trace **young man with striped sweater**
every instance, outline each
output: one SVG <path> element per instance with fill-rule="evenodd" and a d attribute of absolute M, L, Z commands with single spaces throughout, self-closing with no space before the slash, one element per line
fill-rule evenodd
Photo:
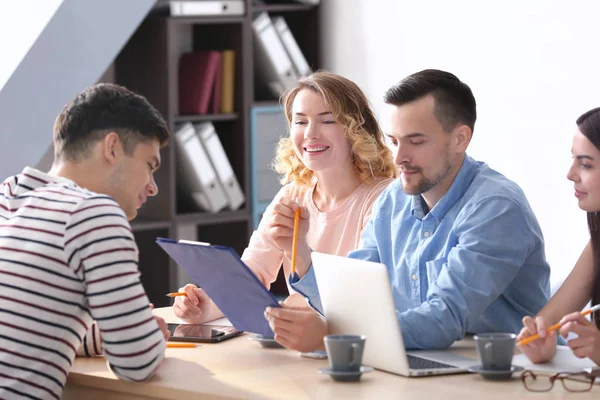
<path fill-rule="evenodd" d="M 141 381 L 151 376 L 162 361 L 168 332 L 164 321 L 152 315 L 148 299 L 139 279 L 137 247 L 129 224 L 148 197 L 158 193 L 153 176 L 160 164 L 160 148 L 167 143 L 170 135 L 161 114 L 144 98 L 116 85 L 100 84 L 86 89 L 65 106 L 54 125 L 55 161 L 49 173 L 26 167 L 21 174 L 6 179 L 0 188 L 0 398 L 60 399 L 74 356 L 103 354 L 113 372 L 122 379 Z"/>

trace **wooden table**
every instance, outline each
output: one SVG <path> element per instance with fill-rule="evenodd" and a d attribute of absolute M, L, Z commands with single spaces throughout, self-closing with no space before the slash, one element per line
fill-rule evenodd
<path fill-rule="evenodd" d="M 468 374 L 415 378 L 407 378 L 384 372 L 376 371 L 363 375 L 360 383 L 340 383 L 332 381 L 329 377 L 318 373 L 318 368 L 329 366 L 327 361 L 302 358 L 297 352 L 284 349 L 266 349 L 259 346 L 257 342 L 249 341 L 247 334 L 216 344 L 201 344 L 195 349 L 167 349 L 166 358 L 153 378 L 144 383 L 132 383 L 119 380 L 108 368 L 103 358 L 77 358 L 69 375 L 63 398 L 67 400 L 76 399 L 90 400 L 103 399 L 191 399 L 208 398 L 303 399 L 316 398 L 339 399 L 380 399 L 384 398 L 455 399 L 484 398 L 488 399 L 551 398 L 564 398 L 575 399 L 600 398 L 600 385 L 596 385 L 589 393 L 569 394 L 558 382 L 551 392 L 537 394 L 526 391 L 517 375 L 510 381 L 495 382 L 484 380 L 476 374 Z M 464 340 L 454 345 L 452 350 L 464 355 L 476 357 L 472 340 Z M 170 307 L 154 310 L 169 322 L 175 320 Z"/>

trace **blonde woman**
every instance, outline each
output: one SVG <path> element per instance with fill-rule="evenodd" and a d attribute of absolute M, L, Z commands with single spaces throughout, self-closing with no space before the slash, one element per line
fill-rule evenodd
<path fill-rule="evenodd" d="M 298 243 L 298 257 L 310 257 L 310 250 L 345 256 L 358 245 L 361 234 L 371 215 L 371 207 L 376 198 L 398 174 L 391 152 L 384 144 L 383 135 L 366 97 L 357 85 L 344 77 L 326 72 L 317 72 L 299 80 L 297 86 L 288 92 L 283 99 L 284 112 L 289 125 L 290 136 L 280 140 L 274 167 L 282 176 L 282 188 L 264 214 L 257 230 L 253 233 L 248 247 L 241 257 L 267 288 L 276 278 L 280 269 L 284 269 L 285 277 L 290 275 L 292 239 L 287 232 L 292 225 L 295 211 L 299 206 L 301 219 Z M 178 297 L 174 304 L 175 315 L 190 324 L 208 321 L 223 316 L 202 290 L 188 283 L 183 289 L 188 295 Z"/>

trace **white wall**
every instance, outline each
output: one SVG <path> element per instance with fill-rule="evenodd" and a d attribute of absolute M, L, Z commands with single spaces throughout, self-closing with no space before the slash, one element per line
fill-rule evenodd
<path fill-rule="evenodd" d="M 0 47 L 2 50 L 2 61 L 0 64 L 0 91 L 21 61 L 52 17 L 62 2 L 64 0 L 30 0 L 26 1 L 4 0 L 0 0 L 0 7 L 3 11 L 0 14 Z"/>
<path fill-rule="evenodd" d="M 66 103 L 85 87 L 95 83 L 110 64 L 154 5 L 156 0 L 137 0 L 133 1 L 113 0 L 52 0 L 47 5 L 41 0 L 0 0 L 0 48 L 8 54 L 6 68 L 0 69 L 0 138 L 10 141 L 10 146 L 0 146 L 0 176 L 4 177 L 20 172 L 25 165 L 33 166 L 46 154 L 52 138 L 51 132 L 56 117 Z"/>
<path fill-rule="evenodd" d="M 555 289 L 572 268 L 588 238 L 584 212 L 579 209 L 573 193 L 573 185 L 565 177 L 571 159 L 570 148 L 576 118 L 587 109 L 600 105 L 600 31 L 596 19 L 600 12 L 600 2 L 593 0 L 570 2 L 559 0 L 506 0 L 500 3 L 472 0 L 442 0 L 420 1 L 392 0 L 322 0 L 323 16 L 321 26 L 324 43 L 323 59 L 325 68 L 354 80 L 366 91 L 380 117 L 384 129 L 388 128 L 388 108 L 381 99 L 386 89 L 408 74 L 427 68 L 436 68 L 453 72 L 473 89 L 478 105 L 478 120 L 469 150 L 470 155 L 487 163 L 518 183 L 524 190 L 538 218 L 546 240 L 546 253 L 552 268 L 552 284 Z"/>

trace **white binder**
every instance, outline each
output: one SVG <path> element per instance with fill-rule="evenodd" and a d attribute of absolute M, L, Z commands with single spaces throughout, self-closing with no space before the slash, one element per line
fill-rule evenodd
<path fill-rule="evenodd" d="M 244 203 L 245 198 L 230 163 L 212 122 L 204 122 L 195 125 L 196 131 L 210 159 L 213 168 L 216 172 L 226 197 L 231 210 L 237 210 Z"/>
<path fill-rule="evenodd" d="M 215 213 L 221 210 L 228 205 L 228 201 L 209 158 L 194 127 L 191 123 L 185 123 L 175 132 L 176 145 L 178 152 L 177 159 L 180 164 L 180 172 L 184 185 L 199 207 L 207 211 Z"/>
<path fill-rule="evenodd" d="M 254 19 L 252 24 L 254 33 L 257 53 L 255 58 L 257 72 L 260 78 L 264 80 L 267 85 L 274 96 L 278 97 L 295 86 L 297 79 L 292 63 L 275 29 L 269 16 L 266 12 L 262 12 Z"/>
<path fill-rule="evenodd" d="M 245 11 L 245 4 L 244 0 L 215 0 L 191 1 L 170 1 L 169 3 L 171 16 L 192 16 L 227 15 L 244 15 Z"/>
<path fill-rule="evenodd" d="M 300 76 L 307 76 L 312 73 L 312 71 L 296 41 L 283 17 L 278 16 L 273 18 L 272 17 L 272 22 L 281 40 L 284 45 L 285 49 L 291 60 L 295 69 L 295 72 Z"/>

